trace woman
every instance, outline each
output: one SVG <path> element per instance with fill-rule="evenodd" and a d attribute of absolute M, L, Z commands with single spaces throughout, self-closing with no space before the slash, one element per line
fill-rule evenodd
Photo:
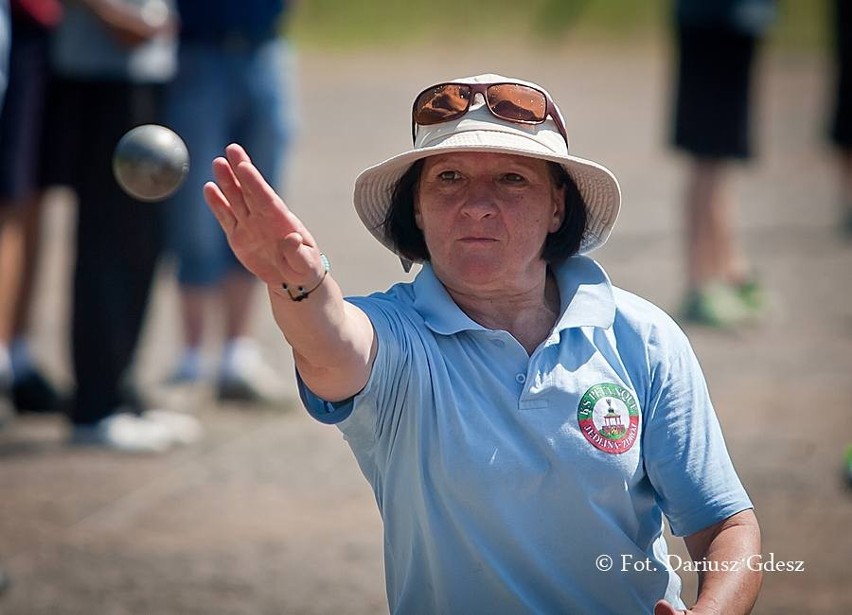
<path fill-rule="evenodd" d="M 355 182 L 355 207 L 371 234 L 404 260 L 424 263 L 415 281 L 366 297 L 345 300 L 312 236 L 269 187 L 237 144 L 214 162 L 215 183 L 205 185 L 205 196 L 240 260 L 268 285 L 275 320 L 293 348 L 304 404 L 318 420 L 339 425 L 374 491 L 384 520 L 387 591 L 392 613 L 470 612 L 673 613 L 683 609 L 679 582 L 662 537 L 664 514 L 696 560 L 744 561 L 760 552 L 759 531 L 749 500 L 730 463 L 700 370 L 685 337 L 666 315 L 648 303 L 613 286 L 596 262 L 576 254 L 592 251 L 608 238 L 620 205 L 619 187 L 609 170 L 569 154 L 563 119 L 549 95 L 537 85 L 488 74 L 429 87 L 417 97 L 413 110 L 414 148 L 367 170 Z M 756 598 L 761 574 L 742 563 L 736 572 L 704 572 L 695 612 L 747 613 Z"/>

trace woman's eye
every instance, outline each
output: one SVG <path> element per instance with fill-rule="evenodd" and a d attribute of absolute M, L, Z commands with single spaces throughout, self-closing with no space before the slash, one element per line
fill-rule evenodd
<path fill-rule="evenodd" d="M 504 181 L 511 183 L 521 183 L 525 181 L 523 176 L 519 174 L 515 173 L 508 173 L 503 176 Z"/>
<path fill-rule="evenodd" d="M 442 181 L 453 181 L 459 178 L 461 176 L 457 172 L 448 170 L 449 171 L 444 171 L 438 174 L 438 178 Z"/>

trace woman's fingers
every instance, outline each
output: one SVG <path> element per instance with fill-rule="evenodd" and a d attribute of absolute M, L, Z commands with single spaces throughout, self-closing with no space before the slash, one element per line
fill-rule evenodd
<path fill-rule="evenodd" d="M 293 214 L 273 189 L 265 180 L 257 168 L 248 161 L 242 161 L 236 168 L 237 179 L 241 186 L 252 214 L 256 213 L 261 216 L 273 214 L 282 215 L 281 220 L 291 227 L 292 231 L 300 233 L 302 237 L 302 242 L 310 246 L 316 245 L 312 236 L 297 217 Z"/>
<path fill-rule="evenodd" d="M 240 144 L 232 143 L 225 148 L 225 155 L 229 163 L 234 169 L 242 162 L 247 162 L 251 163 L 251 160 L 244 148 Z"/>
<path fill-rule="evenodd" d="M 241 146 L 232 143 L 226 148 L 225 156 L 216 158 L 213 162 L 214 181 L 206 183 L 203 190 L 205 199 L 214 215 L 227 234 L 230 243 L 243 264 L 262 279 L 273 282 L 278 278 L 297 281 L 313 279 L 320 265 L 320 256 L 313 238 L 298 218 L 291 212 L 253 164 Z"/>
<path fill-rule="evenodd" d="M 251 197 L 247 192 L 241 181 L 237 172 L 238 167 L 243 163 L 253 166 L 250 158 L 244 148 L 238 144 L 232 143 L 225 148 L 225 157 L 228 163 L 230 173 L 233 178 L 234 184 L 240 188 L 246 208 L 246 214 L 251 215 L 256 210 L 255 203 L 251 201 Z"/>
<path fill-rule="evenodd" d="M 205 200 L 215 217 L 228 235 L 235 229 L 237 221 L 235 216 L 225 196 L 222 192 L 218 185 L 213 182 L 207 182 L 203 188 L 203 193 Z"/>
<path fill-rule="evenodd" d="M 248 161 L 242 161 L 234 168 L 237 179 L 243 190 L 251 212 L 261 215 L 276 212 L 289 213 L 288 209 L 271 186 L 266 181 L 258 169 Z"/>
<path fill-rule="evenodd" d="M 244 197 L 243 190 L 228 160 L 218 156 L 213 162 L 213 170 L 214 178 L 224 196 L 227 200 L 234 215 L 239 219 L 247 217 L 250 214 Z"/>

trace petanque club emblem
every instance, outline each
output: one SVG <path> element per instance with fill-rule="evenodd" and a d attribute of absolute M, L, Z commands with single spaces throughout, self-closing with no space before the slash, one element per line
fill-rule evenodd
<path fill-rule="evenodd" d="M 637 440 L 639 430 L 640 410 L 635 397 L 632 392 L 620 385 L 612 383 L 600 383 L 589 388 L 581 398 L 578 408 L 578 421 L 580 429 L 587 440 L 599 450 L 612 454 L 620 454 L 629 450 Z"/>

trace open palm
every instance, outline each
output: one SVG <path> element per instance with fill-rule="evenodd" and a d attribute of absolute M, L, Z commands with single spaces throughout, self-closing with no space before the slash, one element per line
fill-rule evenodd
<path fill-rule="evenodd" d="M 233 144 L 226 148 L 225 157 L 218 157 L 213 162 L 214 182 L 208 182 L 204 187 L 205 200 L 225 232 L 229 243 L 236 256 L 247 269 L 267 284 L 298 283 L 311 280 L 322 267 L 319 252 L 313 238 L 302 222 L 293 214 L 262 176 L 241 146 Z"/>

